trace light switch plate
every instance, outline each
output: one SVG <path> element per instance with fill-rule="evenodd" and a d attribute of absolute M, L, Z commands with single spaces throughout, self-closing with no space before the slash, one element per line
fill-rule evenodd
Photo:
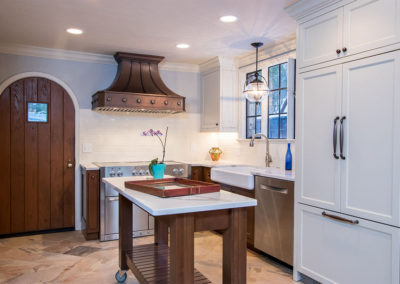
<path fill-rule="evenodd" d="M 82 152 L 85 153 L 91 153 L 93 151 L 93 147 L 92 144 L 88 143 L 83 143 L 82 146 Z"/>

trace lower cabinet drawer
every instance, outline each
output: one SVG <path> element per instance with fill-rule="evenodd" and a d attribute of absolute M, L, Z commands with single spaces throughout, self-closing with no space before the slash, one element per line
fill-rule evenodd
<path fill-rule="evenodd" d="M 372 283 L 399 284 L 399 278 L 400 252 L 399 248 L 400 236 L 400 229 L 374 222 L 305 205 L 297 204 L 297 243 L 296 254 L 298 271 L 322 283 L 330 283 L 351 284 L 360 283 L 365 284 Z M 335 217 L 345 218 L 343 220 L 335 219 Z M 346 220 L 355 222 L 349 224 Z"/>

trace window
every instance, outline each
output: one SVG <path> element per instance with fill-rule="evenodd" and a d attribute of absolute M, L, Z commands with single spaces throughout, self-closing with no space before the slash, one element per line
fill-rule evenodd
<path fill-rule="evenodd" d="M 46 123 L 47 121 L 47 111 L 47 103 L 38 103 L 28 102 L 27 105 L 27 110 L 28 108 L 27 115 L 27 121 L 30 122 L 42 122 Z"/>
<path fill-rule="evenodd" d="M 268 79 L 269 87 L 271 94 L 268 98 L 268 138 L 273 139 L 284 139 L 288 138 L 288 96 L 288 80 L 287 76 L 288 62 L 283 63 L 271 66 L 268 69 Z"/>
<path fill-rule="evenodd" d="M 262 113 L 261 104 L 260 102 L 256 103 L 248 102 L 250 101 L 246 100 L 246 138 L 249 139 L 256 133 L 260 133 L 261 131 L 261 127 Z M 255 79 L 255 71 L 246 74 L 246 84 Z M 258 76 L 261 76 L 261 70 L 257 70 Z"/>

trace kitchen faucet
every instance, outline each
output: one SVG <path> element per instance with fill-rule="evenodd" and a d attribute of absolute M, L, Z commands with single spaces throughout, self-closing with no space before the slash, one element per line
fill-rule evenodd
<path fill-rule="evenodd" d="M 255 139 L 257 136 L 264 137 L 266 141 L 266 154 L 265 161 L 266 167 L 270 167 L 269 166 L 272 161 L 272 160 L 269 153 L 269 140 L 266 135 L 259 133 L 257 133 L 252 136 L 252 137 L 249 144 L 250 147 L 254 147 L 254 143 Z"/>

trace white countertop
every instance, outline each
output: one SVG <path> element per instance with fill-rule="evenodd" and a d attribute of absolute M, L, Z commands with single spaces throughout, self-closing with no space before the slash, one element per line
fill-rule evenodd
<path fill-rule="evenodd" d="M 157 216 L 205 211 L 217 210 L 235 208 L 255 206 L 257 205 L 257 200 L 243 196 L 222 190 L 219 192 L 178 197 L 162 198 L 126 188 L 124 184 L 126 181 L 141 180 L 145 177 L 114 177 L 112 178 L 103 178 L 103 181 L 109 185 L 115 190 L 153 216 Z M 144 179 L 153 179 L 148 177 Z M 171 176 L 164 176 L 167 178 Z"/>
<path fill-rule="evenodd" d="M 197 160 L 198 161 L 182 161 L 182 163 L 184 163 L 188 164 L 192 166 L 198 166 L 211 167 L 228 166 L 233 165 L 237 165 L 238 163 L 239 162 L 235 162 L 223 160 L 215 161 L 209 160 L 205 160 L 201 161 Z"/>
<path fill-rule="evenodd" d="M 286 171 L 281 169 L 273 168 L 267 168 L 263 169 L 259 169 L 251 171 L 251 174 L 259 176 L 261 176 L 279 179 L 290 181 L 295 181 L 295 172 L 293 171 Z"/>
<path fill-rule="evenodd" d="M 99 167 L 93 164 L 94 163 L 86 162 L 81 162 L 80 165 L 82 169 L 87 170 L 99 170 Z"/>

